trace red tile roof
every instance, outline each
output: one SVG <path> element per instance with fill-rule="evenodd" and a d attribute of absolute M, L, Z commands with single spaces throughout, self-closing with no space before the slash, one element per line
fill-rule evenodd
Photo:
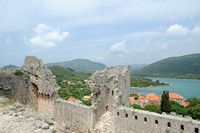
<path fill-rule="evenodd" d="M 185 107 L 189 107 L 190 105 L 190 103 L 185 101 L 185 103 L 184 101 L 181 105 Z"/>
<path fill-rule="evenodd" d="M 169 93 L 169 97 L 172 99 L 174 99 L 183 100 L 184 98 L 184 97 L 177 93 Z"/>
<path fill-rule="evenodd" d="M 77 98 L 71 97 L 67 99 L 67 101 L 72 102 L 76 102 L 78 100 L 76 99 Z"/>
<path fill-rule="evenodd" d="M 139 99 L 139 101 L 138 99 L 139 103 L 145 103 L 145 99 Z"/>
<path fill-rule="evenodd" d="M 152 101 L 158 101 L 159 103 L 160 99 L 158 95 L 157 97 L 157 95 L 153 93 L 149 93 L 146 97 L 147 100 Z"/>
<path fill-rule="evenodd" d="M 129 98 L 130 103 L 135 103 L 137 101 L 132 97 Z"/>

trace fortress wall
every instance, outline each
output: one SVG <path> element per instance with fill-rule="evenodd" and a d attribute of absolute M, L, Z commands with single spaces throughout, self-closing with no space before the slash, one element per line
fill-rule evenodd
<path fill-rule="evenodd" d="M 200 131 L 200 121 L 190 120 L 191 119 L 180 118 L 176 116 L 163 115 L 151 112 L 144 111 L 140 110 L 131 109 L 123 107 L 121 107 L 117 109 L 114 115 L 114 118 L 113 133 L 161 133 L 199 133 Z M 145 120 L 146 118 L 146 122 Z"/>
<path fill-rule="evenodd" d="M 33 100 L 33 94 L 30 88 L 30 80 L 28 76 L 24 75 L 16 75 L 12 74 L 14 75 L 0 75 L 0 84 L 1 96 L 4 96 L 15 99 L 21 103 L 26 104 L 32 104 Z"/>
<path fill-rule="evenodd" d="M 95 118 L 94 113 L 92 107 L 90 107 L 74 103 L 73 103 L 59 99 L 57 99 L 54 103 L 54 119 L 61 127 L 65 127 L 65 129 L 72 132 L 72 131 L 82 133 L 89 133 L 93 132 L 93 130 L 95 122 Z"/>
<path fill-rule="evenodd" d="M 38 101 L 37 106 L 37 112 L 43 113 L 44 114 L 52 118 L 53 116 L 54 104 L 53 106 L 54 100 L 54 99 L 49 98 L 49 96 L 43 94 L 39 94 L 38 96 L 37 103 Z"/>

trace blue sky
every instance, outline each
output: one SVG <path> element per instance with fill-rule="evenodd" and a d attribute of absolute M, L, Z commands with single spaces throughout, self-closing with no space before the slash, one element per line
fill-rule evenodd
<path fill-rule="evenodd" d="M 63 61 L 79 58 L 85 58 L 104 63 L 108 65 L 129 64 L 148 64 L 161 59 L 172 56 L 176 56 L 194 53 L 200 53 L 200 0 L 114 0 L 31 0 L 0 0 L 0 66 L 11 64 L 21 65 L 26 55 L 32 55 L 37 56 L 42 59 L 45 63 Z"/>

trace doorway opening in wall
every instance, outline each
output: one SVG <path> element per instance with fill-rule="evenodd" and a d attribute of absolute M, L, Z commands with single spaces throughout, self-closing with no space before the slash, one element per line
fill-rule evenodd
<path fill-rule="evenodd" d="M 39 96 L 38 90 L 38 86 L 36 85 L 37 84 L 31 83 L 32 84 L 32 88 L 34 89 L 32 89 L 34 96 L 34 105 L 37 112 L 38 109 L 38 94 Z"/>
<path fill-rule="evenodd" d="M 106 107 L 106 111 L 108 111 L 108 104 Z"/>

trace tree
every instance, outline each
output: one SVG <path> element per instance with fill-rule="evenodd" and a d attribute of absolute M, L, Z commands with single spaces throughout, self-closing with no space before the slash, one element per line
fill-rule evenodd
<path fill-rule="evenodd" d="M 163 112 L 170 113 L 171 111 L 171 107 L 169 99 L 169 92 L 167 91 L 163 91 L 162 97 L 160 98 L 162 98 L 161 101 L 161 112 Z"/>

